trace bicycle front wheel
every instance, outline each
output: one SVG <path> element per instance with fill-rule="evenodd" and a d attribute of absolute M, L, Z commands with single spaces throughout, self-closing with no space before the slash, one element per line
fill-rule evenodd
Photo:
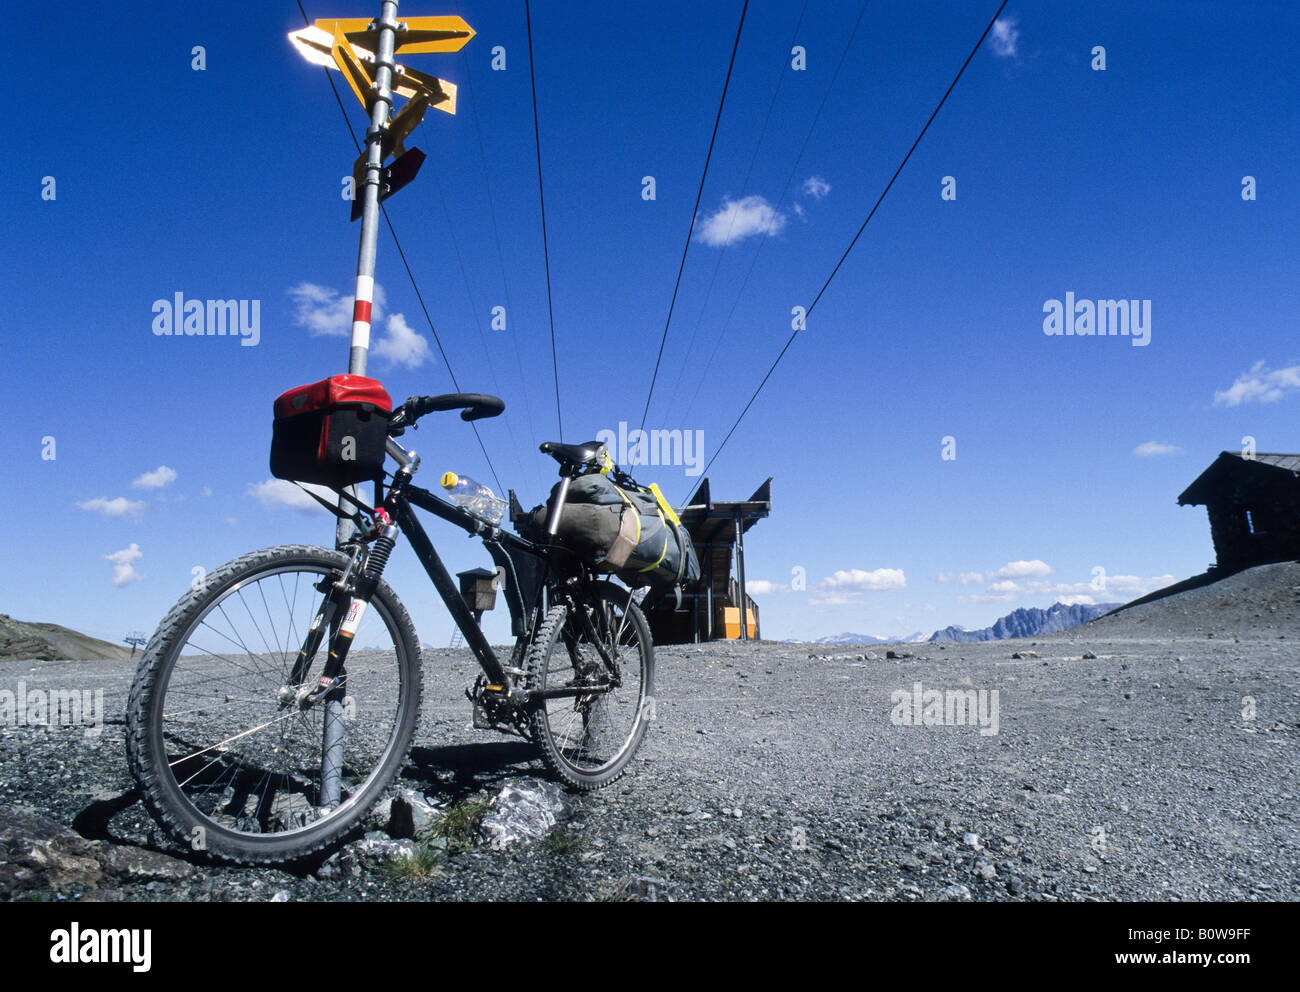
<path fill-rule="evenodd" d="M 526 688 L 541 695 L 531 715 L 531 730 L 547 766 L 569 784 L 581 790 L 592 790 L 613 783 L 623 772 L 642 741 L 649 722 L 654 719 L 653 647 L 647 621 L 627 590 L 606 582 L 596 583 L 586 601 L 552 607 L 539 630 L 530 653 Z M 612 671 L 606 656 L 614 662 Z"/>
<path fill-rule="evenodd" d="M 303 708 L 295 700 L 296 689 L 320 675 L 329 643 L 323 643 L 299 687 L 289 685 L 296 656 L 329 589 L 347 564 L 347 556 L 320 547 L 286 546 L 250 553 L 211 573 L 173 608 L 146 646 L 130 695 L 127 713 L 127 746 L 130 768 L 149 811 L 176 841 L 221 859 L 247 863 L 274 863 L 303 857 L 328 847 L 352 829 L 397 774 L 410 746 L 418 720 L 421 691 L 420 649 L 409 615 L 386 582 L 380 583 L 351 644 L 340 695 L 329 709 L 323 701 Z M 338 771 L 338 796 L 322 789 L 326 721 L 342 720 L 342 743 L 330 749 Z"/>

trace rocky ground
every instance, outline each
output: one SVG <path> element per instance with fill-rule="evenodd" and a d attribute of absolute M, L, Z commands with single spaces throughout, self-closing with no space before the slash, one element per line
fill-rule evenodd
<path fill-rule="evenodd" d="M 371 832 L 311 871 L 203 865 L 168 844 L 133 797 L 124 755 L 122 714 L 132 672 L 127 662 L 6 662 L 0 669 L 0 688 L 103 688 L 108 721 L 98 737 L 75 728 L 0 727 L 0 897 L 9 899 L 256 900 L 668 900 L 1294 900 L 1300 897 L 1300 594 L 1300 566 L 1274 566 L 1266 588 L 1235 590 L 1230 614 L 1206 598 L 1161 604 L 1033 641 L 834 648 L 774 643 L 659 647 L 657 721 L 626 778 L 594 796 L 569 796 L 548 780 L 527 743 L 471 728 L 463 690 L 477 670 L 467 651 L 427 652 L 425 709 L 419 737 L 396 797 L 370 819 Z M 917 682 L 924 689 L 997 691 L 997 733 L 981 734 L 979 726 L 900 725 Z M 496 810 L 531 811 L 535 839 L 491 844 Z M 513 793 L 496 807 L 485 804 L 505 788 Z"/>

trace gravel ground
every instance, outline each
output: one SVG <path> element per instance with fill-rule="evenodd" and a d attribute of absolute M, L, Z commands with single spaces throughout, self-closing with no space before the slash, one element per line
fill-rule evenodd
<path fill-rule="evenodd" d="M 1181 602 L 1126 620 L 1120 617 L 1044 638 L 965 645 L 822 646 L 781 643 L 723 643 L 657 649 L 658 718 L 626 778 L 596 795 L 570 797 L 574 812 L 545 840 L 497 851 L 482 845 L 451 854 L 429 876 L 402 880 L 373 868 L 353 875 L 187 864 L 119 872 L 92 886 L 47 881 L 17 897 L 155 900 L 663 900 L 1294 900 L 1300 897 L 1300 672 L 1295 592 L 1249 599 L 1218 631 L 1174 638 Z M 0 727 L 0 827 L 7 807 L 72 826 L 100 852 L 128 844 L 189 858 L 164 838 L 132 796 L 123 743 L 123 710 L 133 670 L 129 662 L 42 662 L 0 664 L 0 689 L 103 688 L 108 721 L 99 737 L 74 728 Z M 463 691 L 478 670 L 467 651 L 427 650 L 425 706 L 418 738 L 400 785 L 446 804 L 494 795 L 502 786 L 545 773 L 526 742 L 471 728 Z M 976 726 L 898 725 L 918 682 L 924 689 L 997 691 L 997 733 Z M 1247 614 L 1267 613 L 1265 630 Z"/>

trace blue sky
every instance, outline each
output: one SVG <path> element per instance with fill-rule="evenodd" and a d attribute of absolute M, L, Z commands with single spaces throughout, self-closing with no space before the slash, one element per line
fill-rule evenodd
<path fill-rule="evenodd" d="M 1011 609 L 1067 599 L 1121 600 L 1203 569 L 1214 557 L 1203 510 L 1176 507 L 1175 497 L 1221 449 L 1299 450 L 1300 348 L 1295 343 L 1297 224 L 1296 7 L 1292 3 L 1011 3 L 744 422 L 710 468 L 715 497 L 740 499 L 773 475 L 774 514 L 750 533 L 748 570 L 769 638 L 985 625 Z M 345 326 L 358 238 L 339 190 L 356 154 L 321 69 L 299 60 L 285 36 L 302 23 L 294 3 L 71 5 L 11 14 L 10 38 L 55 37 L 55 46 L 8 44 L 4 197 L 8 427 L 2 438 L 14 507 L 0 611 L 118 639 L 129 629 L 152 629 L 200 568 L 267 544 L 332 541 L 332 519 L 288 504 L 266 469 L 272 401 L 284 389 L 346 370 Z M 859 2 L 753 2 L 747 19 L 646 427 L 701 432 L 707 461 L 791 331 L 791 310 L 815 296 L 996 7 L 995 3 L 870 0 L 811 137 L 808 131 L 859 15 Z M 640 422 L 740 11 L 740 3 L 537 3 L 532 12 L 564 440 Z M 500 479 L 530 505 L 544 499 L 554 467 L 534 446 L 557 435 L 522 3 L 460 3 L 477 36 L 459 55 L 411 55 L 408 64 L 461 86 L 457 116 L 431 111 L 412 140 L 430 155 L 420 178 L 390 202 L 390 212 L 461 387 L 502 395 L 508 413 L 480 427 Z M 371 369 L 397 398 L 453 388 L 387 232 L 377 268 L 385 299 Z M 175 295 L 259 301 L 259 341 L 155 336 L 152 305 Z M 1150 338 L 1046 336 L 1043 305 L 1069 292 L 1079 300 L 1151 300 Z M 430 418 L 415 438 L 430 473 L 450 468 L 493 482 L 472 434 L 454 417 Z M 446 644 L 451 626 L 408 550 L 389 569 L 427 644 Z M 482 548 L 434 521 L 430 529 L 453 570 L 488 563 Z M 682 464 L 637 471 L 682 501 L 699 480 Z M 369 15 L 364 6 L 310 3 L 311 17 Z M 791 44 L 805 48 L 806 69 L 791 69 Z M 489 326 L 495 306 L 507 307 L 507 329 Z M 403 14 L 457 13 L 454 2 Z M 944 176 L 956 179 L 956 200 L 941 198 Z M 363 114 L 344 89 L 358 133 Z"/>

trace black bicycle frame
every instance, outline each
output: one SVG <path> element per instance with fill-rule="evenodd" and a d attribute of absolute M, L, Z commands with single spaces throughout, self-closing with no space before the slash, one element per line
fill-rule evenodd
<path fill-rule="evenodd" d="M 512 619 L 512 632 L 516 638 L 530 634 L 544 590 L 550 554 L 550 548 L 537 545 L 511 532 L 489 527 L 470 513 L 409 482 L 389 492 L 383 506 L 410 544 L 466 641 L 491 683 L 509 688 L 514 684 L 490 645 L 412 508 L 419 507 L 483 540 L 495 563 L 505 570 L 506 580 L 502 588 Z"/>

